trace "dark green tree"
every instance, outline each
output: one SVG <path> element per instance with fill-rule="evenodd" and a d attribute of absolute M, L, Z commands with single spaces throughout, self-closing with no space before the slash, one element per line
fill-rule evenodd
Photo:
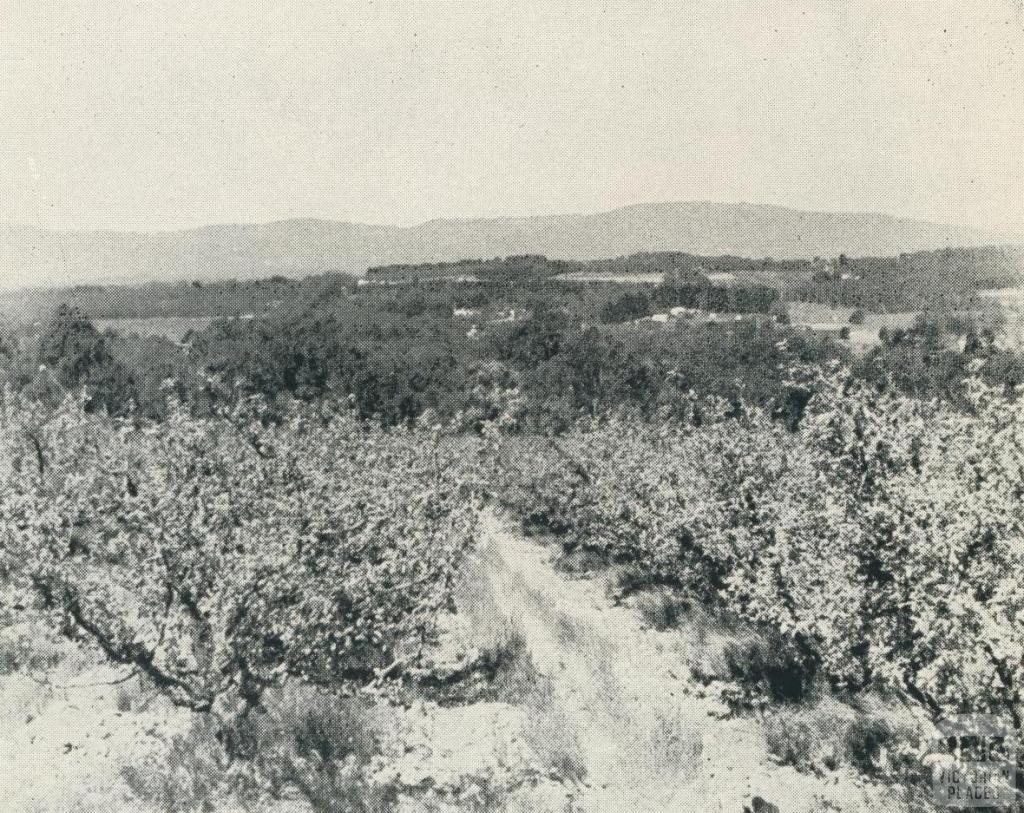
<path fill-rule="evenodd" d="M 99 332 L 88 318 L 74 307 L 62 303 L 56 310 L 46 326 L 39 340 L 38 353 L 40 363 L 51 371 L 60 385 L 67 390 L 85 387 L 87 395 L 87 408 L 92 411 L 104 410 L 112 414 L 125 414 L 131 411 L 137 400 L 135 381 L 126 366 L 112 355 L 108 343 L 108 338 Z"/>

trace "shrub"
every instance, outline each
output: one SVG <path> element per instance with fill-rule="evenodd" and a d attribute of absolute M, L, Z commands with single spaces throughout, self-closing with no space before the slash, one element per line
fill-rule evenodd
<path fill-rule="evenodd" d="M 600 315 L 601 321 L 607 323 L 620 323 L 650 315 L 653 311 L 650 297 L 644 292 L 637 293 L 624 293 L 619 297 L 607 303 L 602 309 Z"/>
<path fill-rule="evenodd" d="M 784 765 L 790 765 L 804 772 L 816 772 L 839 769 L 847 760 L 844 745 L 844 736 L 854 716 L 853 710 L 830 699 L 808 706 L 789 706 L 780 708 L 765 716 L 763 725 L 768 748 Z"/>
<path fill-rule="evenodd" d="M 215 809 L 218 803 L 231 795 L 233 791 L 229 770 L 229 763 L 217 740 L 217 727 L 211 719 L 199 716 L 186 733 L 173 736 L 165 754 L 149 756 L 145 761 L 122 765 L 120 772 L 121 778 L 135 796 L 152 808 L 169 813 L 197 813 Z"/>
<path fill-rule="evenodd" d="M 396 717 L 386 707 L 358 697 L 343 697 L 309 686 L 291 684 L 273 692 L 262 711 L 249 715 L 226 733 L 235 741 L 235 749 L 247 759 L 246 771 L 259 788 L 268 788 L 272 795 L 279 796 L 288 788 L 297 789 L 317 813 L 382 813 L 393 809 L 397 803 L 398 787 L 394 779 L 377 777 L 377 758 L 386 755 L 395 756 L 398 737 Z"/>
<path fill-rule="evenodd" d="M 677 591 L 666 588 L 660 588 L 641 593 L 636 598 L 635 605 L 645 623 L 657 630 L 667 630 L 675 627 L 685 618 L 689 605 L 688 600 Z"/>
<path fill-rule="evenodd" d="M 827 696 L 812 703 L 779 707 L 766 714 L 763 720 L 765 735 L 770 750 L 781 762 L 806 772 L 817 772 L 849 766 L 863 774 L 884 779 L 905 779 L 917 761 L 914 756 L 920 734 L 916 727 L 897 706 L 869 702 L 865 708 L 848 705 Z"/>
<path fill-rule="evenodd" d="M 813 661 L 795 651 L 792 644 L 776 634 L 755 635 L 743 640 L 727 644 L 724 655 L 730 678 L 748 689 L 756 691 L 775 701 L 793 702 L 805 698 L 812 687 L 816 667 Z"/>
<path fill-rule="evenodd" d="M 262 709 L 221 726 L 209 715 L 198 715 L 186 733 L 173 736 L 165 755 L 154 754 L 142 763 L 123 765 L 120 775 L 135 796 L 154 808 L 171 813 L 188 813 L 239 806 L 243 809 L 261 809 L 265 800 L 300 795 L 316 813 L 384 813 L 395 808 L 399 791 L 393 780 L 378 775 L 378 757 L 393 752 L 397 738 L 396 720 L 385 708 L 356 698 L 345 698 L 308 686 L 291 684 L 268 692 Z"/>

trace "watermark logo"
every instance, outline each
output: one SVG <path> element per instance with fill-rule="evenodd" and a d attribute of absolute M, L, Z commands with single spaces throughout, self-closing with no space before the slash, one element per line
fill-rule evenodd
<path fill-rule="evenodd" d="M 936 806 L 958 808 L 987 808 L 1012 807 L 1017 800 L 1016 775 L 1018 745 L 1014 728 L 996 716 L 980 714 L 968 714 L 946 718 L 937 724 L 938 734 L 932 742 L 926 762 L 932 769 L 932 800 Z"/>

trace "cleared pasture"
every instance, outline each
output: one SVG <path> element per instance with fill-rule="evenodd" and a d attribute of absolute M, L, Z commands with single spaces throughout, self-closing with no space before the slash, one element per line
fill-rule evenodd
<path fill-rule="evenodd" d="M 1009 287 L 980 291 L 979 296 L 985 301 L 994 303 L 998 308 L 1002 317 L 1002 324 L 1000 334 L 1000 342 L 1009 349 L 1018 350 L 1024 347 L 1024 287 Z"/>
<path fill-rule="evenodd" d="M 610 273 L 579 271 L 581 272 L 570 272 L 557 275 L 556 279 L 578 282 L 596 282 L 630 284 L 661 284 L 664 280 L 664 274 L 643 272 L 633 273 Z"/>
<path fill-rule="evenodd" d="M 124 335 L 155 336 L 163 336 L 175 341 L 180 341 L 190 330 L 195 331 L 203 330 L 213 321 L 213 317 L 153 317 L 149 318 L 101 319 L 95 320 L 96 327 L 102 332 L 111 329 Z"/>
<path fill-rule="evenodd" d="M 865 352 L 880 343 L 880 333 L 883 328 L 891 330 L 911 328 L 922 314 L 921 310 L 889 313 L 877 313 L 865 312 L 862 324 L 852 324 L 850 320 L 856 308 L 850 307 L 831 307 L 820 303 L 800 302 L 789 302 L 786 307 L 792 325 L 806 327 L 816 331 L 831 332 L 845 327 L 849 327 L 849 342 L 852 349 L 859 352 Z"/>
<path fill-rule="evenodd" d="M 841 324 L 849 324 L 851 316 L 855 309 L 851 307 L 830 307 L 820 303 L 791 301 L 786 304 L 788 316 L 792 324 L 796 325 L 809 326 L 832 323 Z"/>

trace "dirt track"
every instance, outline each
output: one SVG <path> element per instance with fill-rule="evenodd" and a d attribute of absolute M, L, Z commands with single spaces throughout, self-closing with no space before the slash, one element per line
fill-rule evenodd
<path fill-rule="evenodd" d="M 585 759 L 586 773 L 573 797 L 576 805 L 585 811 L 739 811 L 756 794 L 787 811 L 853 810 L 862 811 L 899 809 L 878 799 L 879 792 L 847 774 L 830 775 L 827 779 L 804 775 L 772 761 L 756 718 L 724 719 L 727 708 L 687 674 L 680 634 L 647 629 L 635 610 L 613 604 L 599 580 L 569 578 L 552 567 L 549 549 L 527 539 L 491 512 L 483 515 L 482 550 L 498 604 L 522 625 L 536 669 L 551 681 L 555 701 L 571 727 Z"/>

